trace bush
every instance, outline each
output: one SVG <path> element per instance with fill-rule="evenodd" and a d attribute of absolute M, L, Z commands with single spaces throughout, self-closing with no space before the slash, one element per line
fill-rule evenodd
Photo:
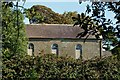
<path fill-rule="evenodd" d="M 56 79 L 65 78 L 69 79 L 72 78 L 84 80 L 84 79 L 88 80 L 89 79 L 103 79 L 101 80 L 108 79 L 119 80 L 120 78 L 120 61 L 115 57 L 113 57 L 113 56 L 101 59 L 97 58 L 93 60 L 89 60 L 85 61 L 72 59 L 73 58 L 58 57 L 54 55 L 47 54 L 45 55 L 41 55 L 40 57 L 38 56 L 34 57 L 26 55 L 27 56 L 21 57 L 17 56 L 13 56 L 12 58 L 8 60 L 8 59 L 3 60 L 3 71 L 2 69 L 3 80 L 11 79 L 12 80 L 17 80 L 23 78 L 35 79 L 35 80 L 40 78 L 41 79 L 53 78 Z"/>

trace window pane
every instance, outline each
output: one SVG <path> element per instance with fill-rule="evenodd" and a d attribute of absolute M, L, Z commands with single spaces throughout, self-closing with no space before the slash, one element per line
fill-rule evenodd
<path fill-rule="evenodd" d="M 57 44 L 53 44 L 52 47 L 52 49 L 58 49 L 58 45 Z"/>
<path fill-rule="evenodd" d="M 81 50 L 82 46 L 79 44 L 77 44 L 76 49 L 77 50 Z"/>
<path fill-rule="evenodd" d="M 78 44 L 76 46 L 75 55 L 76 59 L 77 59 L 81 58 L 82 60 L 82 45 Z"/>
<path fill-rule="evenodd" d="M 53 44 L 52 47 L 52 53 L 57 55 L 58 57 L 58 45 L 57 44 Z"/>
<path fill-rule="evenodd" d="M 33 49 L 34 47 L 34 46 L 31 42 L 29 45 L 29 49 Z"/>
<path fill-rule="evenodd" d="M 28 48 L 33 50 L 31 51 L 34 52 L 34 47 L 33 43 L 29 43 L 29 44 Z"/>

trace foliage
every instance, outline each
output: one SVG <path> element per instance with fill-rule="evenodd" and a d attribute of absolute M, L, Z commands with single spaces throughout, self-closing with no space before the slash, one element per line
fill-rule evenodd
<path fill-rule="evenodd" d="M 117 55 L 117 59 L 120 60 L 120 44 L 118 45 L 113 49 L 111 50 L 113 55 Z"/>
<path fill-rule="evenodd" d="M 26 37 L 25 26 L 23 22 L 24 17 L 23 16 L 23 15 L 19 9 L 17 11 L 17 9 L 12 2 L 3 2 L 2 5 L 2 28 L 3 28 L 2 32 L 3 48 L 3 57 L 5 57 L 9 59 L 11 56 L 15 55 L 15 53 L 18 55 L 22 55 L 26 53 L 27 49 L 27 41 Z"/>
<path fill-rule="evenodd" d="M 22 36 L 24 36 L 24 27 L 22 13 L 18 10 L 16 10 L 12 9 L 13 5 L 12 3 L 3 3 L 2 7 L 3 9 L 3 13 L 2 11 L 3 18 L 2 22 L 3 26 L 3 49 L 3 55 L 2 62 L 3 60 L 2 71 L 2 80 L 13 80 L 28 79 L 28 78 L 31 80 L 35 79 L 35 80 L 40 78 L 41 79 L 54 79 L 59 79 L 63 78 L 70 79 L 75 78 L 73 79 L 87 80 L 92 79 L 99 80 L 108 80 L 110 79 L 115 80 L 119 80 L 120 78 L 120 62 L 116 56 L 113 56 L 101 59 L 97 58 L 93 60 L 89 60 L 83 61 L 78 59 L 78 60 L 73 59 L 68 57 L 58 57 L 54 55 L 50 54 L 46 54 L 38 56 L 31 56 L 27 55 L 21 56 L 19 54 L 24 54 L 26 45 L 26 38 Z M 84 15 L 84 14 L 80 14 L 78 18 L 73 18 L 80 20 L 80 23 L 81 25 L 87 24 L 87 22 L 84 22 L 84 24 L 81 24 L 84 20 L 85 19 L 90 20 L 90 23 L 92 23 L 91 18 Z M 15 22 L 16 20 L 17 22 L 17 13 L 19 13 L 18 18 L 20 23 L 19 24 L 19 30 Z M 118 47 L 115 48 L 118 50 L 114 50 L 117 54 L 119 50 L 119 44 Z M 35 18 L 37 17 L 39 20 L 38 16 L 40 14 L 36 13 L 37 14 L 38 14 Z M 81 17 L 83 17 L 82 19 L 78 19 Z M 12 55 L 14 54 L 18 54 L 19 55 Z M 94 27 L 91 28 L 94 29 Z"/>
<path fill-rule="evenodd" d="M 66 21 L 64 22 L 67 24 L 74 24 L 74 20 L 73 22 L 72 17 L 76 17 L 78 13 L 75 11 L 73 12 L 65 12 L 61 15 L 65 18 Z"/>
<path fill-rule="evenodd" d="M 29 20 L 30 24 L 37 24 L 41 23 L 54 24 L 73 24 L 72 17 L 72 16 L 76 16 L 77 14 L 77 12 L 65 12 L 64 14 L 60 14 L 56 13 L 53 11 L 51 11 L 53 10 L 45 6 L 39 5 L 35 5 L 33 6 L 29 9 L 25 9 L 24 13 Z"/>
<path fill-rule="evenodd" d="M 17 80 L 17 77 L 23 75 L 22 72 L 21 71 L 23 71 L 23 70 L 19 69 L 19 61 L 24 58 L 22 57 L 26 54 L 27 50 L 27 42 L 25 28 L 25 24 L 24 26 L 23 19 L 24 19 L 23 15 L 19 9 L 17 9 L 16 5 L 13 4 L 13 2 L 2 2 L 2 46 L 3 44 L 2 49 L 2 68 L 3 70 L 1 71 L 7 75 L 3 78 L 5 79 L 6 76 L 8 78 L 6 79 L 13 79 L 13 78 Z M 19 74 L 19 70 L 22 70 L 20 71 L 22 73 L 20 73 Z M 12 76 L 16 75 L 16 77 L 15 78 Z M 5 72 L 4 71 L 5 69 Z M 10 74 L 7 74 L 8 73 Z"/>
<path fill-rule="evenodd" d="M 107 50 L 110 50 L 110 46 L 113 46 L 114 47 L 120 44 L 120 40 L 117 39 L 120 38 L 120 32 L 119 34 L 120 30 L 119 25 L 120 20 L 119 16 L 120 18 L 120 1 L 118 2 L 92 2 L 92 5 L 89 5 L 89 4 L 86 6 L 87 8 L 85 13 L 79 14 L 78 13 L 78 17 L 73 17 L 73 19 L 75 22 L 74 26 L 77 25 L 79 25 L 83 30 L 84 28 L 84 32 L 78 34 L 79 39 L 80 38 L 83 37 L 87 35 L 86 40 L 88 36 L 91 35 L 95 35 L 95 36 L 98 40 L 102 35 L 103 42 L 104 40 L 103 47 L 104 48 Z M 114 19 L 115 18 L 116 20 L 116 24 L 113 24 L 112 20 L 106 18 L 105 14 L 106 10 L 108 11 L 112 11 L 114 13 L 115 13 Z M 89 14 L 91 13 L 92 14 L 89 18 L 89 16 L 84 16 L 85 14 Z M 107 47 L 104 47 L 104 45 L 107 45 Z"/>
<path fill-rule="evenodd" d="M 95 24 L 94 20 L 91 18 L 93 17 L 87 16 L 83 13 L 81 13 L 81 16 L 79 13 L 77 17 L 72 17 L 72 18 L 75 22 L 73 26 L 78 25 L 80 26 L 78 27 L 82 27 L 80 28 L 84 29 L 84 31 L 80 33 L 78 33 L 77 37 L 79 38 L 83 37 L 87 35 L 86 40 L 89 36 L 90 35 L 95 35 L 97 39 L 99 37 L 94 33 L 98 33 L 100 32 L 96 29 L 98 26 L 99 25 Z"/>
<path fill-rule="evenodd" d="M 33 8 L 29 9 L 25 9 L 25 12 L 23 12 L 27 14 L 25 14 L 26 16 L 29 20 L 30 24 L 33 23 L 42 23 L 44 19 L 44 17 L 42 16 L 43 15 L 38 12 L 35 12 L 37 11 Z"/>
<path fill-rule="evenodd" d="M 25 57 L 13 56 L 9 61 L 8 59 L 3 61 L 3 69 L 2 73 L 3 77 L 3 80 L 10 79 L 14 80 L 15 79 L 19 80 L 20 79 L 39 79 L 39 78 L 42 79 L 59 79 L 63 78 L 67 79 L 71 79 L 71 78 L 84 80 L 85 79 L 87 80 L 92 79 L 99 79 L 103 80 L 106 79 L 119 80 L 120 78 L 120 70 L 119 65 L 120 67 L 120 61 L 115 57 L 113 57 L 113 56 L 101 59 L 97 58 L 93 60 L 89 60 L 85 61 L 77 60 L 70 58 L 60 57 L 50 54 L 43 55 L 39 55 L 41 56 L 34 57 L 26 55 Z"/>

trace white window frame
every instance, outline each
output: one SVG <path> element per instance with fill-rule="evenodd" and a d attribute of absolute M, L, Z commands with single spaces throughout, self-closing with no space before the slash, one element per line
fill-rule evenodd
<path fill-rule="evenodd" d="M 58 56 L 59 55 L 58 48 L 58 44 L 55 43 L 51 45 L 51 52 L 52 54 L 56 54 Z M 53 48 L 54 44 L 56 46 L 54 50 Z"/>
<path fill-rule="evenodd" d="M 82 58 L 82 45 L 80 44 L 76 44 L 75 47 L 75 58 L 78 59 Z M 76 48 L 79 46 L 79 49 Z"/>
<path fill-rule="evenodd" d="M 34 56 L 34 44 L 33 43 L 29 43 L 28 46 L 28 55 L 33 56 Z"/>

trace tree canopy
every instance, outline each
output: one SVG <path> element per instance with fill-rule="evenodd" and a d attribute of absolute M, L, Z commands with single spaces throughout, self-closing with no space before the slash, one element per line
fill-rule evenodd
<path fill-rule="evenodd" d="M 25 12 L 23 12 L 27 15 L 26 16 L 29 20 L 30 24 L 37 24 L 41 23 L 54 24 L 73 24 L 72 17 L 73 16 L 77 16 L 77 12 L 65 12 L 62 14 L 57 13 L 55 12 L 51 9 L 45 6 L 41 5 L 35 5 L 33 6 L 29 9 L 25 9 Z"/>
<path fill-rule="evenodd" d="M 25 27 L 23 20 L 24 19 L 23 15 L 19 9 L 12 3 L 14 2 L 3 2 L 2 5 L 2 29 L 3 27 L 2 32 L 3 48 L 3 53 L 4 57 L 8 57 L 7 58 L 12 56 L 16 54 L 18 55 L 22 55 L 26 53 L 27 51 L 27 41 Z"/>
<path fill-rule="evenodd" d="M 83 37 L 87 35 L 91 35 L 89 34 L 95 35 L 97 39 L 101 36 L 103 37 L 104 42 L 103 44 L 108 46 L 108 47 L 112 46 L 116 47 L 117 45 L 117 50 L 119 46 L 120 48 L 120 39 L 119 41 L 120 37 L 120 1 L 118 2 L 92 2 L 92 5 L 89 5 L 89 4 L 85 7 L 87 8 L 85 13 L 82 13 L 80 16 L 78 13 L 78 17 L 74 17 L 72 18 L 76 20 L 76 21 L 74 25 L 75 27 L 75 25 L 79 25 L 80 27 L 84 29 L 84 32 L 78 35 L 78 36 L 82 37 L 81 36 Z M 116 23 L 114 25 L 111 19 L 107 19 L 105 15 L 105 12 L 106 10 L 111 11 L 115 14 L 114 18 L 116 19 Z M 84 18 L 80 18 L 85 14 L 90 14 L 90 13 L 92 14 L 91 19 L 86 18 L 88 17 Z M 84 21 L 88 21 L 88 23 L 88 24 L 85 24 Z M 91 22 L 93 23 L 89 24 Z M 80 3 L 82 4 L 81 1 Z M 92 24 L 94 23 L 95 25 Z M 106 49 L 108 49 L 107 47 Z M 114 51 L 115 53 L 115 50 Z"/>

